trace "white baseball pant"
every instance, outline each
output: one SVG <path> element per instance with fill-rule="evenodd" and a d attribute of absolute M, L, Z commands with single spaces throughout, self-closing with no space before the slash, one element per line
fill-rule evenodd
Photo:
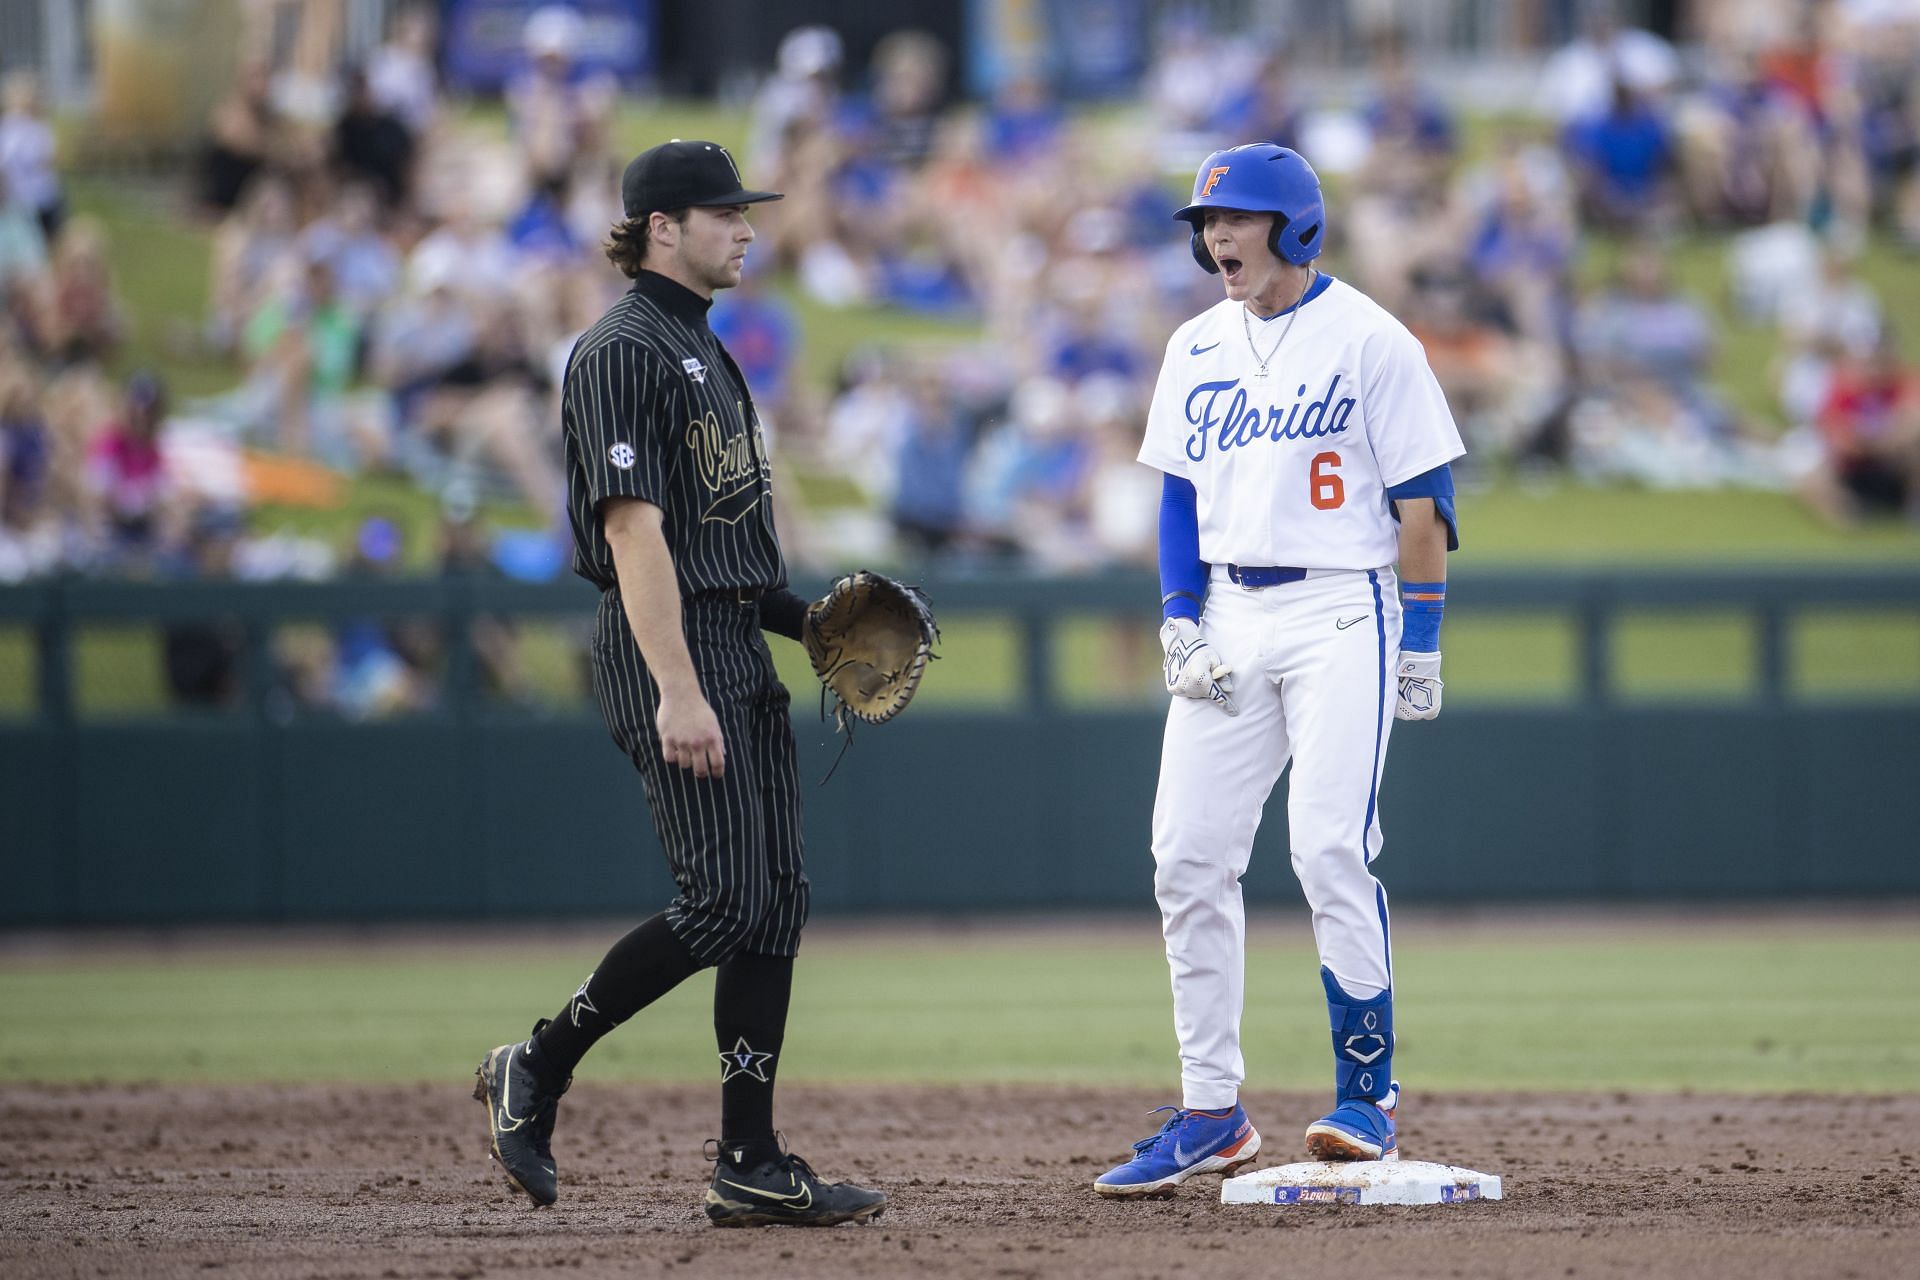
<path fill-rule="evenodd" d="M 1303 581 L 1252 590 L 1236 586 L 1216 567 L 1202 619 L 1202 632 L 1231 671 L 1236 717 L 1210 702 L 1174 697 L 1168 712 L 1152 833 L 1156 890 L 1170 968 L 1185 1107 L 1210 1110 L 1233 1106 L 1245 1074 L 1240 1035 L 1245 989 L 1245 917 L 1240 883 L 1265 803 L 1289 760 L 1288 818 L 1292 865 L 1310 909 L 1320 960 L 1354 998 L 1368 999 L 1392 985 L 1387 896 L 1367 866 L 1382 846 L 1377 796 L 1394 712 L 1401 620 L 1397 579 L 1391 568 L 1363 571 L 1314 571 Z"/>

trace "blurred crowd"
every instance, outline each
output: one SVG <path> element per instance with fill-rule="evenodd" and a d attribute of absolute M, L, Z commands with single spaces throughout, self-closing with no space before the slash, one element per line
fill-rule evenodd
<path fill-rule="evenodd" d="M 356 546 L 250 535 L 251 506 L 332 508 L 343 499 L 342 476 L 391 474 L 412 481 L 456 524 L 492 498 L 516 503 L 533 532 L 490 540 L 489 563 L 499 572 L 550 577 L 564 562 L 550 532 L 561 506 L 556 423 L 559 368 L 573 339 L 625 285 L 597 248 L 616 216 L 619 163 L 607 133 L 617 95 L 611 80 L 578 74 L 569 55 L 581 27 L 571 9 L 543 9 L 526 26 L 524 66 L 508 92 L 509 137 L 447 117 L 437 83 L 435 10 L 424 5 L 397 9 L 389 39 L 365 61 L 319 87 L 249 61 L 213 111 L 191 175 L 192 212 L 212 237 L 205 315 L 161 340 L 204 365 L 238 369 L 235 385 L 217 394 L 178 398 L 149 370 L 114 378 L 128 327 L 99 223 L 65 215 L 51 134 L 30 73 L 11 77 L 0 168 L 6 199 L 0 229 L 0 278 L 6 302 L 0 358 L 0 582 L 67 568 L 152 575 L 203 572 L 216 560 L 237 576 L 324 576 L 353 568 Z"/>
<path fill-rule="evenodd" d="M 1913 509 L 1920 470 L 1920 390 L 1861 257 L 1872 244 L 1920 251 L 1920 23 L 1910 6 L 1844 0 L 1732 5 L 1681 49 L 1591 3 L 1578 36 L 1546 58 L 1531 118 L 1506 117 L 1484 146 L 1390 28 L 1374 32 L 1367 68 L 1337 79 L 1178 10 L 1165 23 L 1133 111 L 1069 111 L 1038 73 L 1013 72 L 984 102 L 963 102 L 949 48 L 910 29 L 885 37 L 857 67 L 828 27 L 791 31 L 753 97 L 745 172 L 788 198 L 759 209 L 746 282 L 720 297 L 712 320 L 745 369 L 783 460 L 782 516 L 796 560 L 838 561 L 850 553 L 1079 569 L 1152 560 L 1158 478 L 1132 461 L 1167 333 L 1220 296 L 1170 217 L 1196 161 L 1218 145 L 1269 138 L 1306 153 L 1329 186 L 1329 252 L 1320 264 L 1393 309 L 1423 342 L 1471 447 L 1464 481 L 1542 474 L 1667 487 L 1797 488 L 1828 519 Z M 212 113 L 192 177 L 192 203 L 213 238 L 205 313 L 179 342 L 240 372 L 219 395 L 175 397 L 154 372 L 124 373 L 128 321 L 99 224 L 67 213 L 52 131 L 30 75 L 7 80 L 0 144 L 0 583 L 69 568 L 147 573 L 326 574 L 364 568 L 380 533 L 362 524 L 346 546 L 252 533 L 251 504 L 337 504 L 342 473 L 401 475 L 433 498 L 466 567 L 536 578 L 564 571 L 556 399 L 565 353 L 626 283 L 601 254 L 630 140 L 612 134 L 620 86 L 578 65 L 579 15 L 555 5 L 529 17 L 501 131 L 441 103 L 434 7 L 398 7 L 384 45 L 322 83 L 248 61 Z M 1765 371 L 1777 411 L 1760 416 L 1716 391 L 1726 334 L 1713 302 L 1779 334 L 1779 366 Z M 799 361 L 850 309 L 897 318 L 818 386 Z M 489 533 L 475 513 L 509 501 L 529 530 Z M 1704 244 L 1730 294 L 1709 300 L 1696 279 Z"/>
<path fill-rule="evenodd" d="M 440 617 L 401 613 L 348 616 L 330 624 L 292 624 L 276 629 L 269 647 L 262 697 L 269 715 L 284 716 L 298 710 L 326 712 L 361 721 L 429 711 L 445 702 L 453 664 Z M 518 620 L 482 613 L 468 619 L 467 669 L 461 677 L 482 699 L 537 712 L 579 696 L 586 683 L 584 621 L 562 623 L 574 689 L 564 689 L 570 674 L 549 662 L 545 689 L 534 679 L 524 658 L 523 627 Z M 174 705 L 205 709 L 237 708 L 249 700 L 248 640 L 237 620 L 214 617 L 170 623 L 161 629 L 160 658 L 165 689 Z M 396 580 L 412 574 L 405 523 L 390 514 L 370 514 L 357 523 L 335 575 L 369 581 Z M 443 516 L 431 554 L 442 575 L 485 575 L 493 571 L 485 528 L 457 500 Z M 248 576 L 234 557 L 235 539 L 230 535 L 204 544 L 199 573 Z"/>
<path fill-rule="evenodd" d="M 1152 479 L 1130 464 L 1166 333 L 1219 295 L 1168 220 L 1176 183 L 1214 146 L 1249 139 L 1279 140 L 1311 157 L 1329 188 L 1331 248 L 1320 266 L 1349 279 L 1401 317 L 1422 341 L 1470 445 L 1464 480 L 1549 474 L 1677 489 L 1734 485 L 1798 491 L 1836 523 L 1876 510 L 1915 515 L 1920 456 L 1920 385 L 1860 260 L 1870 241 L 1920 252 L 1920 13 L 1908 7 L 1838 2 L 1741 6 L 1685 52 L 1593 3 L 1576 38 L 1545 60 L 1532 119 L 1507 121 L 1470 156 L 1460 113 L 1425 82 L 1393 29 L 1376 31 L 1366 74 L 1338 88 L 1277 52 L 1178 18 L 1161 33 L 1141 112 L 1107 128 L 1068 116 L 1036 79 L 1016 77 L 979 110 L 945 110 L 944 52 L 920 40 L 877 51 L 869 96 L 843 94 L 838 42 L 823 28 L 793 33 L 755 107 L 755 165 L 797 197 L 769 218 L 777 264 L 822 304 L 863 301 L 981 321 L 979 346 L 920 350 L 893 344 L 857 353 L 817 421 L 789 406 L 826 466 L 852 476 L 890 516 L 899 543 L 950 556 L 1012 556 L 1054 570 L 1152 557 Z M 1742 410 L 1716 390 L 1725 327 L 1718 301 L 1742 324 L 1776 329 L 1782 356 L 1766 377 L 1777 411 Z M 1676 272 L 1704 257 L 1731 296 L 1711 300 Z"/>

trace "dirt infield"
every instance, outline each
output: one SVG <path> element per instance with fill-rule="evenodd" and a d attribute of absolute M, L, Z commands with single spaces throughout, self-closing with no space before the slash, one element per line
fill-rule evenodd
<path fill-rule="evenodd" d="M 826 1230 L 715 1231 L 699 1212 L 707 1169 L 698 1153 L 715 1109 L 714 1089 L 579 1085 L 564 1104 L 555 1145 L 563 1180 L 560 1205 L 535 1211 L 484 1160 L 481 1110 L 457 1080 L 442 1087 L 0 1086 L 0 1270 L 22 1276 L 474 1277 L 550 1273 L 572 1276 L 979 1277 L 1348 1274 L 1489 1277 L 1630 1275 L 1867 1277 L 1908 1273 L 1920 1238 L 1920 1097 L 1727 1097 L 1630 1094 L 1409 1097 L 1401 1126 L 1408 1156 L 1473 1166 L 1506 1178 L 1504 1202 L 1425 1207 L 1222 1207 L 1216 1178 L 1195 1180 L 1172 1202 L 1104 1203 L 1088 1191 L 1089 1181 L 1149 1127 L 1150 1092 L 1031 1088 L 783 1090 L 782 1116 L 797 1148 L 829 1176 L 852 1176 L 886 1189 L 893 1205 L 877 1223 Z M 1321 1099 L 1255 1092 L 1245 1100 L 1267 1139 L 1266 1164 L 1295 1159 L 1299 1131 Z"/>

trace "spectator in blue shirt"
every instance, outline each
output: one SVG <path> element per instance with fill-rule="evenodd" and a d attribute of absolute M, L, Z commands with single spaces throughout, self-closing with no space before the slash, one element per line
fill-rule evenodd
<path fill-rule="evenodd" d="M 1299 94 L 1295 90 L 1286 54 L 1274 52 L 1263 58 L 1253 75 L 1241 84 L 1227 86 L 1209 121 L 1209 129 L 1222 135 L 1271 141 L 1298 149 L 1306 114 Z"/>
<path fill-rule="evenodd" d="M 562 264 L 577 260 L 582 254 L 582 245 L 566 219 L 567 183 L 566 175 L 554 175 L 542 180 L 535 188 L 528 201 L 511 220 L 506 229 L 507 241 L 521 258 Z"/>
<path fill-rule="evenodd" d="M 727 291 L 710 311 L 710 323 L 714 332 L 734 358 L 758 402 L 778 422 L 790 388 L 788 381 L 796 351 L 794 319 L 786 303 L 763 286 L 764 267 L 755 269 L 751 259 L 738 287 Z"/>
<path fill-rule="evenodd" d="M 1616 230 L 1644 230 L 1665 216 L 1666 180 L 1673 154 L 1673 142 L 1666 119 L 1625 84 L 1616 81 L 1611 108 L 1602 115 L 1574 122 L 1567 129 L 1564 146 L 1578 183 L 1583 218 L 1595 225 Z"/>
<path fill-rule="evenodd" d="M 1058 103 L 1051 98 L 1045 80 L 1035 72 L 1028 71 L 1010 78 L 990 106 L 985 118 L 985 134 L 989 157 L 996 166 L 1020 166 L 1050 157 L 1059 147 L 1065 132 L 1065 120 Z"/>
<path fill-rule="evenodd" d="M 964 532 L 965 478 L 978 436 L 978 422 L 946 393 L 936 374 L 929 370 L 916 382 L 909 411 L 902 426 L 896 457 L 896 484 L 891 511 L 896 533 L 909 548 L 934 555 L 949 549 Z"/>

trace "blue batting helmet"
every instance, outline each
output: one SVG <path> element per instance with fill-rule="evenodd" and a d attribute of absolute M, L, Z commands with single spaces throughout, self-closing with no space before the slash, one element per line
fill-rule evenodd
<path fill-rule="evenodd" d="M 1275 216 L 1268 246 L 1276 256 L 1294 265 L 1303 265 L 1319 256 L 1324 240 L 1324 205 L 1319 179 L 1309 163 L 1298 153 L 1269 142 L 1247 144 L 1215 152 L 1200 167 L 1195 178 L 1192 202 L 1173 216 L 1193 225 L 1191 246 L 1196 261 L 1211 274 L 1220 271 L 1202 237 L 1205 210 L 1215 208 L 1272 212 Z"/>

